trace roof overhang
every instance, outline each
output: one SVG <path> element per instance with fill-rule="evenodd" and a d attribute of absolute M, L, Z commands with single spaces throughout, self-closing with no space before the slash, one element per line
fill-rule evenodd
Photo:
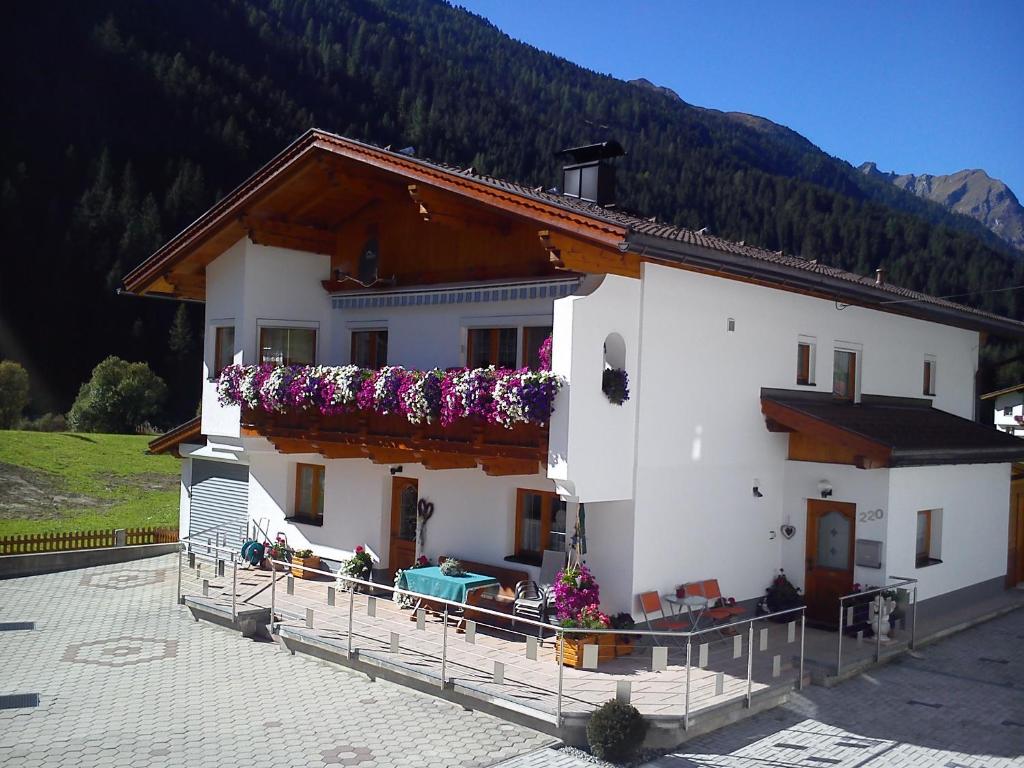
<path fill-rule="evenodd" d="M 1003 395 L 1012 394 L 1017 392 L 1024 391 L 1024 383 L 1014 386 L 986 393 L 980 396 L 980 399 L 985 400 L 997 398 Z"/>
<path fill-rule="evenodd" d="M 650 261 L 663 261 L 711 274 L 744 280 L 783 290 L 789 290 L 843 303 L 917 318 L 943 324 L 996 335 L 1006 338 L 1024 338 L 1024 323 L 950 303 L 938 304 L 906 299 L 867 282 L 857 283 L 826 274 L 759 259 L 641 233 L 629 233 L 627 249 Z"/>
<path fill-rule="evenodd" d="M 193 442 L 202 437 L 201 432 L 201 416 L 197 416 L 173 428 L 148 443 L 148 453 L 157 454 L 172 453 L 180 458 L 179 448 L 182 444 Z"/>
<path fill-rule="evenodd" d="M 380 148 L 314 129 L 303 135 L 124 277 L 124 291 L 136 294 L 180 296 L 187 292 L 177 290 L 166 279 L 172 270 L 188 261 L 202 247 L 218 238 L 214 251 L 220 252 L 250 232 L 249 210 L 290 184 L 304 183 L 300 192 L 311 199 L 319 193 L 317 181 L 302 177 L 302 172 L 312 167 L 326 167 L 332 158 L 357 163 L 365 172 L 383 175 L 392 182 L 401 181 L 403 188 L 416 185 L 416 189 L 457 195 L 505 214 L 526 219 L 543 229 L 569 235 L 587 243 L 619 251 L 627 232 L 626 227 L 547 200 L 521 194 L 514 185 L 502 185 L 499 181 L 457 171 L 407 155 Z M 310 233 L 310 249 L 324 248 L 315 233 Z M 335 169 L 329 167 L 325 173 L 328 177 Z"/>
<path fill-rule="evenodd" d="M 866 395 L 860 404 L 838 403 L 827 393 L 808 393 L 774 389 L 761 389 L 761 406 L 769 431 L 794 433 L 812 445 L 823 447 L 819 455 L 843 457 L 835 463 L 850 463 L 863 468 L 873 468 L 960 464 L 1024 462 L 1024 440 L 1010 436 L 996 429 L 932 408 L 928 401 Z M 790 458 L 801 460 L 817 460 L 795 450 L 791 439 Z"/>

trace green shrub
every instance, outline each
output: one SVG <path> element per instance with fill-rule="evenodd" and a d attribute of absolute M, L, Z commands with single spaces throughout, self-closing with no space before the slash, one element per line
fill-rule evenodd
<path fill-rule="evenodd" d="M 647 731 L 648 725 L 635 707 L 614 700 L 604 703 L 591 717 L 587 726 L 587 738 L 592 754 L 600 759 L 621 762 L 629 761 L 642 746 Z"/>
<path fill-rule="evenodd" d="M 72 429 L 83 432 L 132 433 L 140 425 L 156 417 L 159 413 L 167 392 L 166 384 L 143 363 L 131 363 L 111 355 L 96 366 L 89 381 L 83 384 L 68 415 L 68 421 Z"/>
<path fill-rule="evenodd" d="M 29 398 L 29 377 L 24 367 L 14 361 L 4 360 L 0 362 L 0 429 L 11 429 L 18 423 Z"/>
<path fill-rule="evenodd" d="M 48 412 L 35 419 L 25 419 L 20 423 L 19 428 L 26 431 L 49 432 L 62 432 L 67 430 L 67 421 L 63 414 Z"/>

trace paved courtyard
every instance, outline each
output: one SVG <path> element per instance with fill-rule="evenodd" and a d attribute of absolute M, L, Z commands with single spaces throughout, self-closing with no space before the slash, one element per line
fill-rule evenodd
<path fill-rule="evenodd" d="M 918 658 L 906 657 L 829 689 L 813 686 L 794 694 L 789 704 L 687 743 L 682 750 L 649 764 L 653 768 L 684 768 L 712 766 L 747 768 L 811 766 L 839 768 L 1000 768 L 1024 765 L 1024 610 L 1019 610 L 919 650 Z"/>
<path fill-rule="evenodd" d="M 38 693 L 38 701 L 5 702 L 27 706 L 0 709 L 0 766 L 76 766 L 217 766 L 223 768 L 266 766 L 488 766 L 552 743 L 551 737 L 384 682 L 370 682 L 363 676 L 302 656 L 292 656 L 275 644 L 242 640 L 237 633 L 192 620 L 188 611 L 175 605 L 176 560 L 173 556 L 0 582 L 0 696 Z M 12 622 L 35 622 L 34 629 L 17 629 Z"/>

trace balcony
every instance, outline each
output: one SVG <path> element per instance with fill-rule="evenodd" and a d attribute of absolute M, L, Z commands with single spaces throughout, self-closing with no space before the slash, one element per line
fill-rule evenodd
<path fill-rule="evenodd" d="M 414 424 L 401 414 L 382 415 L 371 411 L 354 410 L 346 413 L 326 415 L 313 410 L 278 413 L 243 407 L 241 413 L 242 436 L 265 436 L 282 453 L 318 453 L 327 458 L 365 458 L 377 464 L 420 463 L 429 469 L 481 468 L 488 476 L 534 474 L 547 465 L 549 427 L 532 423 L 518 424 L 509 429 L 477 417 L 466 417 L 444 427 L 439 422 Z"/>

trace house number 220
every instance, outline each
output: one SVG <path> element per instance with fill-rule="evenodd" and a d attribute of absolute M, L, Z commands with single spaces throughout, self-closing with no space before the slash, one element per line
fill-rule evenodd
<path fill-rule="evenodd" d="M 884 518 L 884 509 L 876 509 L 874 510 L 867 510 L 859 512 L 859 522 L 866 522 L 880 520 Z"/>

